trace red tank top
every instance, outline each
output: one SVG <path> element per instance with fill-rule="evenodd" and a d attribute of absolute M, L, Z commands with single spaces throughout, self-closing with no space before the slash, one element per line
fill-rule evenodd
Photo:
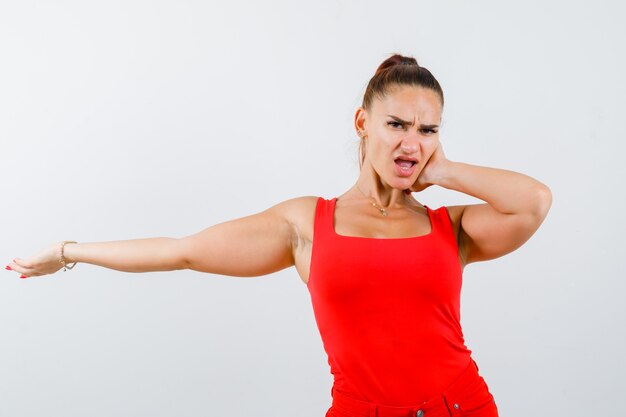
<path fill-rule="evenodd" d="M 329 200 L 320 197 L 317 202 L 309 279 L 307 285 L 311 298 L 315 318 L 328 359 L 335 389 L 355 398 L 385 405 L 400 406 L 413 405 L 427 400 L 439 394 L 468 366 L 472 351 L 466 347 L 460 323 L 460 295 L 462 284 L 462 271 L 453 229 L 445 206 L 433 210 L 427 207 L 432 232 L 422 236 L 403 238 L 369 238 L 338 235 L 334 228 L 334 210 L 337 198 Z"/>

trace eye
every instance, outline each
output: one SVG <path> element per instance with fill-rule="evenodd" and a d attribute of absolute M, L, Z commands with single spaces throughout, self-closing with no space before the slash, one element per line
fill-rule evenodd
<path fill-rule="evenodd" d="M 421 129 L 423 133 L 424 132 L 429 134 L 433 134 L 437 133 L 437 131 L 432 129 Z"/>
<path fill-rule="evenodd" d="M 402 126 L 402 124 L 398 122 L 394 121 L 390 121 L 386 123 L 391 126 L 391 125 L 395 125 Z"/>

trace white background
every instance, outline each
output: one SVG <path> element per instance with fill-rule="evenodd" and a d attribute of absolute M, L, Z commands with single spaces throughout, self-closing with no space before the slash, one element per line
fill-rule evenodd
<path fill-rule="evenodd" d="M 337 196 L 353 185 L 358 175 L 357 140 L 352 121 L 367 83 L 378 65 L 395 51 L 415 58 L 435 75 L 443 87 L 446 101 L 440 136 L 448 159 L 524 172 L 549 185 L 553 193 L 553 206 L 543 225 L 524 247 L 499 259 L 465 268 L 461 313 L 465 339 L 503 415 L 623 416 L 626 277 L 624 263 L 624 162 L 626 83 L 624 7 L 619 1 L 432 2 L 394 1 L 261 2 L 153 1 L 4 1 L 0 3 L 0 118 L 2 211 L 0 253 L 5 266 L 14 256 L 26 258 L 57 240 L 91 242 L 165 236 L 183 237 L 219 222 L 258 212 L 286 199 L 302 195 Z M 80 263 L 70 271 L 22 281 L 10 270 L 0 282 L 0 416 L 287 416 L 322 417 L 330 405 L 331 378 L 306 287 L 292 268 L 265 277 L 237 278 L 186 271 L 133 274 Z M 415 197 L 432 207 L 476 201 L 472 198 L 444 189 L 430 189 Z"/>

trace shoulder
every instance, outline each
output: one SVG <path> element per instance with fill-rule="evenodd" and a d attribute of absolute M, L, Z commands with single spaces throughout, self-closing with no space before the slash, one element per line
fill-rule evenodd
<path fill-rule="evenodd" d="M 447 214 L 454 229 L 456 233 L 460 225 L 461 218 L 464 210 L 466 206 L 464 205 L 455 205 L 453 206 L 442 206 L 436 209 L 432 209 L 435 211 L 439 211 L 442 213 Z"/>
<path fill-rule="evenodd" d="M 429 208 L 431 212 L 432 212 L 438 217 L 439 221 L 447 222 L 449 221 L 454 232 L 455 239 L 458 245 L 459 241 L 459 237 L 461 222 L 461 220 L 465 206 L 460 205 L 452 206 L 448 206 L 444 205 L 437 208 Z"/>
<path fill-rule="evenodd" d="M 269 209 L 276 213 L 289 223 L 296 235 L 301 236 L 312 236 L 315 213 L 318 200 L 321 198 L 317 196 L 301 196 L 282 201 Z"/>
<path fill-rule="evenodd" d="M 445 205 L 434 208 L 428 206 L 429 210 L 439 216 L 443 216 L 448 217 L 456 233 L 457 228 L 460 224 L 460 220 L 465 206 L 459 206 L 461 205 L 453 206 L 448 206 Z"/>
<path fill-rule="evenodd" d="M 464 266 L 466 262 L 466 248 L 464 236 L 463 231 L 461 225 L 461 220 L 465 209 L 468 205 L 455 205 L 453 206 L 444 206 L 449 216 L 450 220 L 452 226 L 459 251 L 459 259 Z"/>
<path fill-rule="evenodd" d="M 281 201 L 269 209 L 280 213 L 289 218 L 296 218 L 308 214 L 312 211 L 314 212 L 319 198 L 318 196 L 301 196 Z"/>

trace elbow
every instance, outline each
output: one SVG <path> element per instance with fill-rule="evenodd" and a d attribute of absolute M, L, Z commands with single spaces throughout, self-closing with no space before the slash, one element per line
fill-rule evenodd
<path fill-rule="evenodd" d="M 173 247 L 171 252 L 173 261 L 170 264 L 170 270 L 177 270 L 192 269 L 192 263 L 189 256 L 188 241 L 184 238 L 173 239 Z"/>
<path fill-rule="evenodd" d="M 533 213 L 536 218 L 541 222 L 546 216 L 551 207 L 552 203 L 552 193 L 549 187 L 539 182 L 534 193 L 533 206 Z"/>

